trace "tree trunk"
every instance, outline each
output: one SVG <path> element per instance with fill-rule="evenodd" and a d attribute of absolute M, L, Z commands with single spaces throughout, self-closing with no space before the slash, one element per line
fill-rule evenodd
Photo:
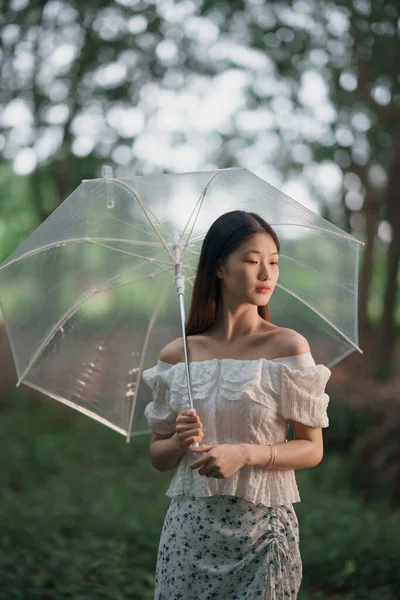
<path fill-rule="evenodd" d="M 365 224 L 366 232 L 364 254 L 360 278 L 359 299 L 359 317 L 360 333 L 365 336 L 369 336 L 371 329 L 371 325 L 368 318 L 368 304 L 371 281 L 371 275 L 373 271 L 373 256 L 375 236 L 378 228 L 380 211 L 381 211 L 381 200 L 377 198 L 377 194 L 367 188 L 364 205 L 363 212 L 365 216 Z"/>
<path fill-rule="evenodd" d="M 375 374 L 377 378 L 388 379 L 394 374 L 394 355 L 396 336 L 396 327 L 395 316 L 396 300 L 398 289 L 398 278 L 400 263 L 400 118 L 397 118 L 394 137 L 392 160 L 388 175 L 387 195 L 386 199 L 388 220 L 391 226 L 392 236 L 387 255 L 387 273 L 382 316 L 379 339 L 376 355 L 376 370 Z"/>
<path fill-rule="evenodd" d="M 359 285 L 359 299 L 358 303 L 359 325 L 359 343 L 364 353 L 362 359 L 362 367 L 369 373 L 371 367 L 375 360 L 375 332 L 368 316 L 368 304 L 370 293 L 373 269 L 375 237 L 378 227 L 383 204 L 384 200 L 383 193 L 376 190 L 371 186 L 368 180 L 368 172 L 366 167 L 352 163 L 350 170 L 358 175 L 365 190 L 365 197 L 362 212 L 365 217 L 365 245 L 362 257 Z"/>
<path fill-rule="evenodd" d="M 32 202 L 33 206 L 34 206 L 39 224 L 43 223 L 44 220 L 49 216 L 43 206 L 42 201 L 42 196 L 44 192 L 42 188 L 42 183 L 41 170 L 38 166 L 30 175 L 30 186 Z"/>

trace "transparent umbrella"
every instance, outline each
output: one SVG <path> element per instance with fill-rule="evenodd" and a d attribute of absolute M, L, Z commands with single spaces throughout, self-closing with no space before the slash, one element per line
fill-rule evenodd
<path fill-rule="evenodd" d="M 183 337 L 190 407 L 193 408 L 185 330 L 185 314 L 188 310 L 202 242 L 210 226 L 221 214 L 234 210 L 256 212 L 274 227 L 281 243 L 279 280 L 268 306 L 274 324 L 294 329 L 307 338 L 316 362 L 331 367 L 355 350 L 362 352 L 358 345 L 357 303 L 359 251 L 363 243 L 300 204 L 246 169 L 236 168 L 199 172 L 114 178 L 111 167 L 103 166 L 102 178 L 82 181 L 75 191 L 0 265 L 0 304 L 18 376 L 18 382 L 44 393 L 110 427 L 127 437 L 150 432 L 143 411 L 150 398 L 147 386 L 140 386 L 142 371 L 156 363 L 161 347 L 176 337 Z"/>

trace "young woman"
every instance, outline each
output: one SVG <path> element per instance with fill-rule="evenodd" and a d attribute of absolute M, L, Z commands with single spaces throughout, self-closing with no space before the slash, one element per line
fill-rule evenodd
<path fill-rule="evenodd" d="M 195 411 L 187 410 L 189 405 L 182 338 L 175 339 L 161 350 L 157 365 L 143 372 L 143 380 L 153 389 L 153 401 L 146 406 L 145 415 L 153 432 L 150 448 L 152 465 L 161 472 L 175 470 L 166 494 L 171 500 L 165 518 L 158 550 L 154 600 L 277 600 L 297 597 L 302 577 L 298 521 L 292 504 L 300 500 L 293 470 L 316 466 L 323 458 L 322 428 L 329 425 L 326 409 L 330 399 L 324 390 L 331 373 L 323 364 L 316 365 L 306 339 L 296 331 L 270 323 L 268 304 L 278 280 L 280 243 L 272 227 L 256 214 L 237 210 L 222 215 L 212 225 L 203 241 L 186 328 L 194 406 Z M 293 427 L 294 440 L 286 441 L 289 422 Z M 194 442 L 200 442 L 199 448 L 190 448 Z"/>

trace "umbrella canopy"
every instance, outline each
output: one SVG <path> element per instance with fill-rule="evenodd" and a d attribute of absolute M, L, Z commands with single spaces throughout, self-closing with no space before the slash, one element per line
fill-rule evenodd
<path fill-rule="evenodd" d="M 357 309 L 359 249 L 363 243 L 300 204 L 246 169 L 234 168 L 200 172 L 114 178 L 110 167 L 103 167 L 103 178 L 86 180 L 0 265 L 0 303 L 18 375 L 18 382 L 40 391 L 90 416 L 127 436 L 150 432 L 144 416 L 144 408 L 151 399 L 146 385 L 139 388 L 142 371 L 156 362 L 160 348 L 173 339 L 183 335 L 184 314 L 190 307 L 192 289 L 203 239 L 212 223 L 222 214 L 234 210 L 255 211 L 275 229 L 281 243 L 279 280 L 268 306 L 274 325 L 292 328 L 307 338 L 316 361 L 331 367 L 355 350 L 359 351 Z"/>

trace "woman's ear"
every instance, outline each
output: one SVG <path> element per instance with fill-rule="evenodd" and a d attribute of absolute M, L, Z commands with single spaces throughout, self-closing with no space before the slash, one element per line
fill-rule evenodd
<path fill-rule="evenodd" d="M 223 279 L 223 275 L 222 264 L 220 260 L 217 261 L 216 275 L 219 279 Z"/>

